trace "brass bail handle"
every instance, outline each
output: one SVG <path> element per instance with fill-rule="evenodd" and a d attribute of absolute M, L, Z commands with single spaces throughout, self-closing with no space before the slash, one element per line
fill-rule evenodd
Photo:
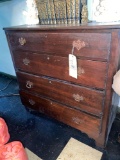
<path fill-rule="evenodd" d="M 80 67 L 78 67 L 78 76 L 82 76 L 80 75 L 85 74 L 85 72 L 84 68 Z"/>
<path fill-rule="evenodd" d="M 80 94 L 73 94 L 73 97 L 75 101 L 79 102 L 84 100 L 84 97 L 79 95 Z"/>
<path fill-rule="evenodd" d="M 23 60 L 24 65 L 29 65 L 30 61 L 30 60 L 26 58 L 24 59 Z"/>
<path fill-rule="evenodd" d="M 79 50 L 85 47 L 86 45 L 86 43 L 84 41 L 80 40 L 75 40 L 77 41 L 73 41 L 72 46 L 73 46 L 72 51 L 72 55 L 74 51 L 74 47 L 75 48 L 78 50 Z"/>
<path fill-rule="evenodd" d="M 79 125 L 83 123 L 84 123 L 84 122 L 83 118 L 82 120 L 77 117 L 72 117 L 73 122 Z"/>
<path fill-rule="evenodd" d="M 29 103 L 32 105 L 35 105 L 35 101 L 34 101 L 31 99 L 29 99 Z"/>
<path fill-rule="evenodd" d="M 28 88 L 32 88 L 33 84 L 32 82 L 28 81 L 26 83 L 26 87 Z"/>
<path fill-rule="evenodd" d="M 21 46 L 25 45 L 26 41 L 26 39 L 22 37 L 20 39 L 19 37 L 19 42 Z"/>

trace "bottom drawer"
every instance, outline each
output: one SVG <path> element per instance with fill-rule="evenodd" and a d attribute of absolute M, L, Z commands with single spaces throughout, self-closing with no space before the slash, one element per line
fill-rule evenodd
<path fill-rule="evenodd" d="M 101 123 L 101 119 L 91 115 L 85 113 L 80 111 L 66 106 L 55 102 L 45 98 L 35 95 L 35 96 L 29 93 L 22 91 L 20 91 L 21 99 L 22 102 L 25 106 L 38 111 L 47 115 L 55 119 L 71 126 L 86 133 L 91 137 L 93 138 L 97 138 L 98 137 L 100 133 Z"/>

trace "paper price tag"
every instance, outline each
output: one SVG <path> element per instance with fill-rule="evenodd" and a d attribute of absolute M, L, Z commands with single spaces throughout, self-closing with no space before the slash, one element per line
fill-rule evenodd
<path fill-rule="evenodd" d="M 74 54 L 69 54 L 69 75 L 77 79 L 77 60 L 76 56 L 72 55 Z"/>

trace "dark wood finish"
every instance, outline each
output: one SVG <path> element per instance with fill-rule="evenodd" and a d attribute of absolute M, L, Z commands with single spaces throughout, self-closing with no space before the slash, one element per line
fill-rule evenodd
<path fill-rule="evenodd" d="M 20 91 L 21 97 L 21 99 L 24 105 L 32 109 L 34 109 L 40 111 L 40 112 L 50 116 L 53 118 L 54 118 L 69 125 L 78 129 L 82 131 L 90 133 L 89 134 L 89 136 L 94 137 L 98 137 L 101 131 L 101 119 L 87 114 L 72 108 L 66 106 L 59 103 L 57 103 L 49 99 L 32 95 L 31 94 L 26 92 Z M 94 133 L 93 131 L 94 129 Z"/>
<path fill-rule="evenodd" d="M 100 116 L 102 115 L 104 99 L 104 92 L 90 89 L 85 87 L 80 87 L 82 86 L 75 85 L 61 81 L 59 81 L 55 79 L 49 79 L 45 77 L 35 76 L 32 75 L 19 72 L 17 72 L 18 81 L 21 89 L 25 90 L 42 95 L 49 98 L 57 101 L 60 103 L 67 104 L 65 105 L 71 106 L 75 108 L 78 108 L 82 110 L 96 115 L 96 116 Z M 32 86 L 31 87 L 27 86 L 27 82 L 29 81 L 32 82 Z M 80 100 L 79 101 L 79 96 L 78 98 L 78 100 L 76 96 L 78 96 L 76 95 L 80 96 Z M 97 100 L 97 105 L 96 102 L 96 98 Z"/>
<path fill-rule="evenodd" d="M 116 106 L 111 104 L 113 91 L 111 86 L 114 75 L 118 69 L 120 58 L 120 24 L 116 23 L 112 24 L 95 24 L 91 23 L 86 25 L 68 26 L 70 25 L 62 26 L 22 26 L 9 28 L 5 28 L 5 30 L 13 61 L 16 70 L 21 92 L 20 90 L 21 99 L 24 105 L 45 114 L 80 130 L 84 132 L 94 139 L 95 139 L 97 145 L 101 147 L 105 147 L 111 126 L 115 116 L 116 110 Z M 74 55 L 76 55 L 78 62 L 78 73 L 80 68 L 84 71 L 79 75 L 77 79 L 70 77 L 68 71 L 68 56 L 72 50 L 72 45 L 74 41 L 77 42 L 77 47 L 74 48 Z"/>
<path fill-rule="evenodd" d="M 115 111 L 114 111 L 114 115 L 111 116 L 111 111 L 115 109 L 113 109 L 113 107 L 116 108 L 118 107 L 114 106 L 114 103 L 112 106 L 112 98 L 113 92 L 112 87 L 111 89 L 114 74 L 116 73 L 119 68 L 118 68 L 120 64 L 119 65 L 120 55 L 120 30 L 113 30 L 111 34 L 112 39 L 111 46 L 111 51 L 110 58 L 108 66 L 108 74 L 106 86 L 106 89 L 105 104 L 103 119 L 102 130 L 101 136 L 96 139 L 97 145 L 99 146 L 103 146 L 103 143 L 101 142 L 104 142 L 104 146 L 107 142 L 108 137 L 110 130 L 110 128 L 111 124 L 112 123 L 114 119 L 112 119 L 112 122 L 111 120 L 110 118 L 113 117 L 115 117 Z M 110 120 L 111 122 L 110 124 Z M 106 128 L 107 126 L 107 130 Z"/>
<path fill-rule="evenodd" d="M 18 69 L 31 73 L 39 75 L 44 75 L 57 78 L 63 80 L 72 82 L 83 85 L 88 86 L 95 88 L 104 89 L 105 87 L 107 75 L 106 70 L 107 72 L 107 63 L 105 62 L 94 61 L 88 60 L 83 60 L 79 58 L 78 57 L 77 63 L 78 61 L 78 70 L 80 68 L 84 70 L 84 73 L 80 74 L 77 79 L 73 78 L 69 76 L 69 68 L 68 57 L 52 56 L 54 55 L 42 54 L 33 53 L 23 52 L 14 52 L 15 65 Z M 30 62 L 26 65 L 25 63 L 24 65 L 24 60 L 26 60 L 26 59 Z"/>
<path fill-rule="evenodd" d="M 28 32 L 26 35 L 26 32 L 19 33 L 17 32 L 11 32 L 13 33 L 9 34 L 9 38 L 10 42 L 13 47 L 11 48 L 14 50 L 18 50 L 29 51 L 44 53 L 51 55 L 57 55 L 65 57 L 66 56 L 72 52 L 72 47 L 73 41 L 75 41 L 79 40 L 84 41 L 86 46 L 78 50 L 75 47 L 74 54 L 74 55 L 84 57 L 92 58 L 96 58 L 100 59 L 107 60 L 108 58 L 110 47 L 111 36 L 110 33 L 100 34 L 102 33 L 85 33 L 87 34 L 81 33 L 63 33 L 65 34 L 57 33 L 46 33 Z M 20 45 L 19 40 L 20 37 L 25 38 L 26 42 L 25 45 Z M 98 40 L 102 39 L 101 40 L 101 41 Z M 65 47 L 65 48 L 63 47 L 64 45 Z"/>

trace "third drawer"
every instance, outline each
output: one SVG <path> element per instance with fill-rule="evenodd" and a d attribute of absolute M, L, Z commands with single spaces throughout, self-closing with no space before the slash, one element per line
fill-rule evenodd
<path fill-rule="evenodd" d="M 20 87 L 23 90 L 25 90 L 29 92 L 35 93 L 42 96 L 47 97 L 60 103 L 73 107 L 95 115 L 100 117 L 102 115 L 104 107 L 104 95 L 105 95 L 104 91 L 101 91 L 84 87 L 77 85 L 72 84 L 65 81 L 62 81 L 42 76 L 37 76 L 30 74 L 29 74 L 22 72 L 17 72 L 17 75 Z"/>

